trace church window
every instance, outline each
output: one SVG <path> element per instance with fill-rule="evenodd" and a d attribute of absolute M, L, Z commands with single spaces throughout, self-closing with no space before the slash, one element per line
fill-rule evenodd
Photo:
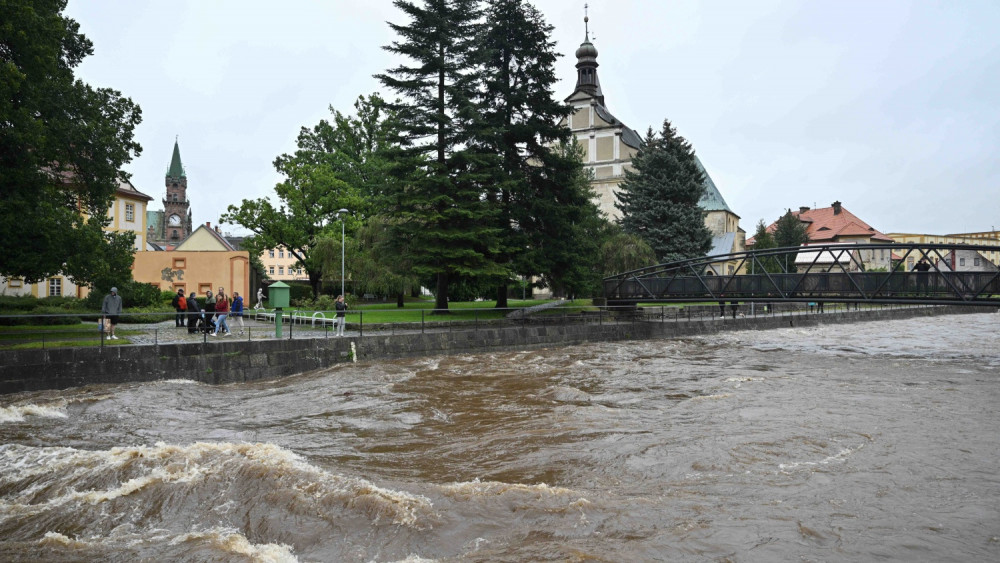
<path fill-rule="evenodd" d="M 135 219 L 135 208 L 134 204 L 126 203 L 125 208 L 125 220 L 132 223 Z"/>
<path fill-rule="evenodd" d="M 48 281 L 48 296 L 52 297 L 55 296 L 62 296 L 62 287 L 61 278 L 50 278 Z"/>
<path fill-rule="evenodd" d="M 171 236 L 171 238 L 175 240 L 179 238 L 179 234 L 177 230 L 173 230 Z"/>

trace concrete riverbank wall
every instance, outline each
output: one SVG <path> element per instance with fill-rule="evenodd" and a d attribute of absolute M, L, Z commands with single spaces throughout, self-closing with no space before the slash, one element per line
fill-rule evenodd
<path fill-rule="evenodd" d="M 224 384 L 274 378 L 307 372 L 354 360 L 367 362 L 404 357 L 536 348 L 599 342 L 681 337 L 731 331 L 813 326 L 954 314 L 997 312 L 995 307 L 955 307 L 939 306 L 881 310 L 866 310 L 821 314 L 657 322 L 648 320 L 595 324 L 535 325 L 483 328 L 459 331 L 367 336 L 360 338 L 324 338 L 285 340 L 231 341 L 94 348 L 73 348 L 0 351 L 0 394 L 104 384 L 115 384 L 184 378 L 212 384 Z"/>

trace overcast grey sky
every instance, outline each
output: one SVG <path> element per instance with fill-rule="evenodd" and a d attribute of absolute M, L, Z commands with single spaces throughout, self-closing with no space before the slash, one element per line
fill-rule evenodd
<path fill-rule="evenodd" d="M 589 0 L 591 36 L 599 51 L 599 76 L 609 110 L 641 134 L 669 119 L 694 148 L 749 236 L 760 218 L 770 222 L 788 208 L 829 206 L 835 200 L 882 232 L 983 232 L 1000 224 L 1000 1 L 791 0 L 615 1 Z M 383 90 L 372 76 L 399 62 L 381 48 L 395 39 L 385 22 L 406 23 L 390 0 L 263 1 L 147 0 L 70 0 L 67 12 L 95 44 L 95 52 L 76 71 L 90 85 L 116 88 L 142 106 L 143 122 L 135 133 L 145 152 L 128 166 L 138 189 L 155 198 L 151 208 L 160 209 L 174 138 L 178 136 L 195 223 L 216 222 L 227 206 L 248 198 L 271 197 L 279 180 L 271 164 L 277 155 L 293 151 L 298 130 L 328 116 L 329 105 L 347 113 L 358 96 Z M 574 52 L 583 39 L 583 1 L 539 0 L 534 3 L 553 26 L 559 52 L 557 97 L 568 97 L 575 84 Z"/>

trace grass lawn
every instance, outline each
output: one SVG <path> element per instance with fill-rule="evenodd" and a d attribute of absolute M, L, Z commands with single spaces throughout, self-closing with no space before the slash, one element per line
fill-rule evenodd
<path fill-rule="evenodd" d="M 100 336 L 94 325 L 82 324 L 70 325 L 32 325 L 0 326 L 0 349 L 26 349 L 39 348 L 99 346 L 101 342 Z M 137 330 L 124 330 L 118 329 L 116 333 L 122 340 L 113 340 L 105 339 L 104 345 L 119 345 L 129 343 L 126 336 L 143 333 Z"/>
<path fill-rule="evenodd" d="M 495 308 L 495 301 L 450 302 L 448 312 L 444 314 L 433 314 L 435 303 L 432 299 L 406 300 L 403 308 L 398 308 L 394 302 L 366 304 L 358 304 L 347 311 L 347 323 L 361 322 L 365 325 L 400 323 L 448 324 L 497 320 L 503 319 L 514 310 L 544 304 L 549 300 L 509 300 L 509 308 L 500 310 Z M 583 310 L 595 310 L 589 299 L 582 300 L 578 299 L 561 306 L 536 313 L 538 315 L 561 315 L 577 313 Z M 309 317 L 315 312 L 309 309 L 292 307 L 291 312 L 299 311 Z M 321 311 L 326 318 L 333 318 L 336 314 L 332 311 Z M 252 319 L 254 311 L 250 310 L 245 314 Z"/>

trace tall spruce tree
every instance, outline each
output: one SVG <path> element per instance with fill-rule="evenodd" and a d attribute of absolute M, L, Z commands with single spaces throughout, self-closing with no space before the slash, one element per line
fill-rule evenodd
<path fill-rule="evenodd" d="M 668 120 L 664 120 L 659 136 L 649 129 L 643 146 L 632 159 L 633 170 L 626 170 L 626 180 L 621 184 L 615 205 L 622 213 L 620 224 L 626 233 L 638 235 L 648 242 L 661 262 L 704 256 L 711 247 L 711 233 L 704 224 L 703 212 L 698 203 L 704 192 L 704 176 L 696 163 L 693 149 L 687 141 L 679 135 Z"/>
<path fill-rule="evenodd" d="M 497 250 L 497 228 L 493 217 L 494 209 L 482 196 L 495 159 L 476 140 L 484 134 L 480 113 L 474 102 L 479 79 L 471 59 L 476 37 L 481 30 L 481 12 L 475 0 L 426 0 L 418 4 L 405 0 L 397 0 L 393 3 L 410 19 L 407 24 L 388 24 L 401 38 L 384 49 L 409 59 L 410 64 L 402 64 L 376 76 L 383 84 L 400 94 L 403 99 L 391 105 L 398 115 L 400 127 L 409 144 L 400 156 L 416 163 L 414 170 L 390 199 L 390 215 L 398 219 L 396 235 L 407 243 L 416 275 L 436 278 L 436 312 L 447 312 L 449 281 L 463 278 L 502 277 L 506 270 L 492 259 Z"/>
<path fill-rule="evenodd" d="M 781 247 L 794 247 L 809 243 L 809 237 L 806 226 L 790 209 L 775 222 L 774 239 L 776 246 Z"/>
<path fill-rule="evenodd" d="M 571 107 L 555 100 L 553 90 L 557 79 L 554 67 L 558 55 L 551 37 L 553 28 L 536 8 L 524 0 L 489 0 L 486 5 L 484 28 L 476 49 L 476 59 L 482 79 L 478 100 L 488 134 L 482 138 L 487 150 L 500 156 L 486 197 L 498 208 L 497 223 L 502 232 L 497 261 L 520 275 L 528 277 L 543 273 L 554 274 L 554 255 L 540 252 L 542 248 L 555 247 L 553 237 L 561 237 L 564 245 L 570 230 L 558 232 L 553 226 L 583 209 L 565 209 L 565 205 L 586 206 L 591 202 L 581 200 L 573 168 L 583 168 L 574 156 L 559 148 L 560 143 L 569 140 L 570 132 L 558 122 L 571 113 Z M 507 307 L 507 277 L 499 280 L 497 307 Z M 566 181 L 565 185 L 552 183 L 557 176 Z"/>
<path fill-rule="evenodd" d="M 777 247 L 774 236 L 767 228 L 762 218 L 757 224 L 755 234 L 753 235 L 754 241 L 753 251 L 763 251 Z M 748 268 L 750 274 L 759 274 L 767 272 L 771 273 L 775 273 L 783 271 L 783 267 L 774 256 L 768 256 L 755 259 L 749 263 Z"/>

